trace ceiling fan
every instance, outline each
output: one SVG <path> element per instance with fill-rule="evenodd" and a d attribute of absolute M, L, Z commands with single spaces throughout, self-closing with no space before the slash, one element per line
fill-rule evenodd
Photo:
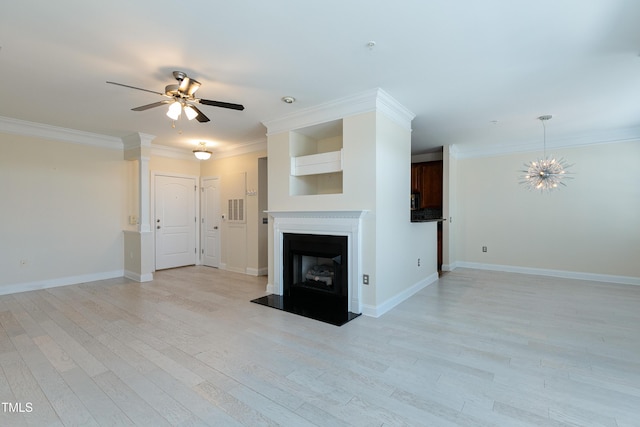
<path fill-rule="evenodd" d="M 174 121 L 178 119 L 183 111 L 189 120 L 195 119 L 199 122 L 207 122 L 211 120 L 199 110 L 194 104 L 201 104 L 237 110 L 244 110 L 244 105 L 198 98 L 194 96 L 201 84 L 194 79 L 190 78 L 183 71 L 174 71 L 173 75 L 179 84 L 171 84 L 166 86 L 164 93 L 114 82 L 108 81 L 106 83 L 148 92 L 163 96 L 170 99 L 163 100 L 131 109 L 134 111 L 142 111 L 164 105 L 169 105 L 169 109 L 166 114 Z"/>

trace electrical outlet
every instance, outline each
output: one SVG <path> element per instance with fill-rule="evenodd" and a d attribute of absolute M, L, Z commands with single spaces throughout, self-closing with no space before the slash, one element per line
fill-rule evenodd
<path fill-rule="evenodd" d="M 487 250 L 487 246 L 482 246 L 482 252 L 485 252 L 486 254 Z"/>
<path fill-rule="evenodd" d="M 368 285 L 369 283 L 369 275 L 367 274 L 363 274 L 363 283 L 364 285 Z"/>

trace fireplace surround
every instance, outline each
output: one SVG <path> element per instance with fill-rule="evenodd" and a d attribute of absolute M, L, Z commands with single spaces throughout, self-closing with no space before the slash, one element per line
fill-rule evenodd
<path fill-rule="evenodd" d="M 272 247 L 273 261 L 267 292 L 272 293 L 256 302 L 338 325 L 343 324 L 356 317 L 362 312 L 361 303 L 361 239 L 362 219 L 368 211 L 361 211 L 267 211 L 273 219 Z M 328 319 L 322 319 L 316 308 L 324 306 L 332 307 L 334 312 Z M 285 283 L 290 280 L 299 282 L 292 285 Z M 336 280 L 340 281 L 339 288 Z"/>

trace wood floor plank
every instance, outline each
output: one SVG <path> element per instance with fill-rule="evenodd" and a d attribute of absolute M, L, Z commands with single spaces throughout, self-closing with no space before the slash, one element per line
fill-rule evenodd
<path fill-rule="evenodd" d="M 130 347 L 146 358 L 152 363 L 166 372 L 177 380 L 189 387 L 194 386 L 204 381 L 204 379 L 193 372 L 189 369 L 173 360 L 140 340 L 129 343 Z"/>
<path fill-rule="evenodd" d="M 153 282 L 139 283 L 120 278 L 0 297 L 0 399 L 33 403 L 33 413 L 11 416 L 10 425 L 133 425 L 396 426 L 478 426 L 637 427 L 640 414 L 640 287 L 607 283 L 465 269 L 450 272 L 379 318 L 359 317 L 340 328 L 249 302 L 265 293 L 266 279 L 199 266 L 155 272 Z M 6 414 L 0 413 L 0 425 L 5 425 Z"/>
<path fill-rule="evenodd" d="M 46 396 L 48 400 L 63 424 L 72 425 L 98 426 L 97 422 L 86 408 L 65 382 L 38 347 L 26 334 L 14 337 L 13 341 L 18 351 Z"/>
<path fill-rule="evenodd" d="M 76 365 L 80 367 L 90 376 L 95 376 L 107 371 L 107 368 L 92 355 L 79 342 L 74 339 L 61 327 L 52 320 L 48 320 L 40 324 L 43 329 L 47 332 L 48 336 L 55 340 L 60 346 L 66 352 Z"/>
<path fill-rule="evenodd" d="M 151 362 L 145 359 L 122 343 L 105 334 L 106 335 L 97 337 L 96 342 L 91 345 L 93 354 L 130 389 L 162 416 L 172 425 L 177 425 L 190 419 L 193 415 L 168 394 L 148 380 L 145 376 L 157 368 Z"/>
<path fill-rule="evenodd" d="M 252 408 L 278 425 L 285 426 L 297 426 L 304 427 L 317 425 L 302 416 L 298 413 L 298 408 L 294 411 L 285 410 L 276 400 L 275 402 L 272 395 L 267 396 L 250 388 L 246 387 L 237 386 L 227 392 L 240 402 L 247 406 Z"/>
<path fill-rule="evenodd" d="M 134 425 L 133 421 L 128 417 L 94 381 L 80 367 L 74 367 L 76 368 L 60 373 L 67 384 L 75 393 L 99 425 L 126 426 Z"/>
<path fill-rule="evenodd" d="M 7 309 L 7 310 L 0 312 L 0 324 L 2 327 L 6 336 L 10 338 L 21 335 L 26 334 L 26 332 L 12 311 Z M 3 297 L 9 300 L 9 297 L 5 296 Z M 8 344 L 2 346 L 6 347 Z"/>
<path fill-rule="evenodd" d="M 235 387 L 239 384 L 236 380 L 204 363 L 191 355 L 186 353 L 179 349 L 174 347 L 170 347 L 162 351 L 163 354 L 195 374 L 204 380 L 208 380 L 216 385 L 217 388 L 227 391 Z"/>
<path fill-rule="evenodd" d="M 164 418 L 150 405 L 129 387 L 111 371 L 107 371 L 94 377 L 94 380 L 97 385 L 118 407 L 135 425 L 141 426 L 148 425 L 156 427 L 168 427 L 172 425 Z"/>
<path fill-rule="evenodd" d="M 24 397 L 22 390 L 34 388 L 39 392 L 39 388 L 24 363 L 20 364 L 21 359 L 17 352 L 5 352 L 0 355 L 0 401 L 3 405 L 0 409 L 0 425 L 24 426 L 28 425 L 22 413 L 13 413 L 6 409 L 4 405 L 20 402 L 24 402 L 20 398 Z M 47 419 L 46 410 L 41 414 L 37 414 L 40 420 L 43 421 Z M 12 390 L 11 385 L 16 388 L 16 393 Z M 24 400 L 25 404 L 28 402 L 33 403 L 29 400 Z M 42 400 L 46 401 L 46 397 Z"/>
<path fill-rule="evenodd" d="M 218 389 L 212 382 L 205 381 L 194 388 L 201 396 L 209 401 L 214 405 L 222 409 L 228 415 L 241 425 L 252 426 L 277 426 L 277 423 L 250 406 L 225 391 Z M 242 384 L 238 387 L 244 387 Z"/>
<path fill-rule="evenodd" d="M 235 420 L 231 417 L 222 409 L 218 407 L 210 405 L 210 402 L 195 391 L 197 385 L 191 387 L 171 375 L 162 369 L 158 369 L 145 376 L 152 382 L 168 394 L 192 414 L 192 420 L 197 421 L 197 425 L 236 425 Z"/>

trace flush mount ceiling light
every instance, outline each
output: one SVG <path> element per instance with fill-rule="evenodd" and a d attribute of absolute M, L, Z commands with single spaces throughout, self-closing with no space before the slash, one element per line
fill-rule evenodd
<path fill-rule="evenodd" d="M 285 103 L 290 104 L 291 104 L 295 102 L 296 101 L 294 97 L 290 96 L 285 96 L 280 99 Z"/>
<path fill-rule="evenodd" d="M 193 152 L 196 158 L 200 160 L 207 160 L 212 157 L 212 152 L 207 150 L 206 142 L 200 142 L 197 148 L 193 150 Z"/>
<path fill-rule="evenodd" d="M 552 115 L 544 115 L 537 118 L 542 122 L 544 135 L 543 144 L 543 158 L 525 164 L 526 169 L 522 171 L 523 175 L 520 184 L 524 185 L 530 190 L 538 190 L 542 192 L 554 190 L 560 185 L 567 186 L 562 180 L 571 179 L 567 170 L 571 166 L 562 158 L 557 159 L 552 156 L 547 157 L 546 152 L 546 129 L 545 122 L 551 119 Z"/>

